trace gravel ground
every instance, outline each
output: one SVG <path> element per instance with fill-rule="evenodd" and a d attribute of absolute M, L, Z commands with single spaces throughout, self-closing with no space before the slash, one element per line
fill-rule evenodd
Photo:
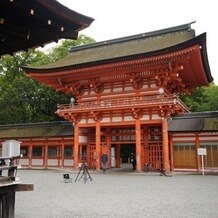
<path fill-rule="evenodd" d="M 212 175 L 193 175 L 175 174 L 171 177 L 160 176 L 155 173 L 139 173 L 131 172 L 107 171 L 105 175 L 101 172 L 89 171 L 94 181 L 88 181 L 85 184 L 83 178 L 79 181 L 70 183 L 64 183 L 63 176 L 64 173 L 69 173 L 71 178 L 75 179 L 79 171 L 55 170 L 21 170 L 17 172 L 23 183 L 34 183 L 34 192 L 17 192 L 16 197 L 15 218 L 69 218 L 86 217 L 90 218 L 101 217 L 115 217 L 134 218 L 149 217 L 186 218 L 184 217 L 193 218 L 218 217 L 218 176 Z"/>

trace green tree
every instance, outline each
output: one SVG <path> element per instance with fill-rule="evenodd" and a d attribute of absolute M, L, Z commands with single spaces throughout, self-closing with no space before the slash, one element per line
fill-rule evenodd
<path fill-rule="evenodd" d="M 212 83 L 207 87 L 200 87 L 195 90 L 191 95 L 181 95 L 181 98 L 184 102 L 190 109 L 190 111 L 195 112 L 209 111 L 213 111 L 218 110 L 218 86 L 217 86 L 213 83 Z"/>
<path fill-rule="evenodd" d="M 54 90 L 27 77 L 21 67 L 26 65 L 35 66 L 40 66 L 60 59 L 66 56 L 70 47 L 86 43 L 95 42 L 92 38 L 84 36 L 80 36 L 78 41 L 76 40 L 65 40 L 59 45 L 46 54 L 46 53 L 37 49 L 26 52 L 19 52 L 12 56 L 7 55 L 2 57 L 0 61 L 0 124 L 7 124 L 20 123 L 50 121 L 61 120 L 55 113 L 58 103 L 69 103 L 70 96 L 63 93 L 58 93 Z"/>

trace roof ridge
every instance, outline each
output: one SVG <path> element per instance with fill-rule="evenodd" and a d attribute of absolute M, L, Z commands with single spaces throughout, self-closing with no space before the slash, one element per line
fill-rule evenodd
<path fill-rule="evenodd" d="M 118 43 L 123 42 L 140 39 L 152 37 L 156 36 L 165 35 L 171 33 L 178 32 L 186 30 L 191 30 L 191 24 L 196 23 L 194 22 L 196 21 L 185 24 L 184 24 L 177 26 L 166 28 L 158 30 L 148 32 L 139 34 L 122 37 L 108 40 L 104 41 L 97 42 L 89 44 L 74 46 L 69 49 L 70 52 L 72 52 L 87 49 L 109 45 Z"/>
<path fill-rule="evenodd" d="M 218 117 L 218 111 L 207 111 L 203 112 L 192 112 L 184 114 L 181 114 L 177 115 L 171 117 L 174 119 L 186 119 L 201 118 L 213 118 Z"/>
<path fill-rule="evenodd" d="M 55 125 L 64 125 L 62 126 L 66 125 L 70 125 L 72 124 L 68 121 L 54 121 L 50 122 L 44 122 L 32 123 L 28 123 L 12 124 L 8 124 L 0 125 L 0 129 L 6 128 L 10 128 L 14 127 L 19 128 L 26 128 L 31 126 L 40 127 L 45 126 L 47 127 Z"/>

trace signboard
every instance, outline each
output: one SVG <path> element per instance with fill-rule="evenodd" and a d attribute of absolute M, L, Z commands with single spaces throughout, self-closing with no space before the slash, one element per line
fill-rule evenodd
<path fill-rule="evenodd" d="M 205 148 L 198 148 L 198 155 L 207 155 L 207 149 Z"/>
<path fill-rule="evenodd" d="M 207 151 L 206 148 L 198 148 L 198 155 L 201 156 L 201 160 L 202 170 L 202 175 L 204 175 L 204 155 L 207 155 Z"/>

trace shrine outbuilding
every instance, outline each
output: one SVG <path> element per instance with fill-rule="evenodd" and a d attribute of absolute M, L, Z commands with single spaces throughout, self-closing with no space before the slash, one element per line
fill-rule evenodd
<path fill-rule="evenodd" d="M 61 121 L 57 122 L 32 123 L 24 124 L 0 125 L 0 141 L 12 140 L 10 139 L 21 141 L 21 152 L 23 156 L 20 160 L 19 164 L 24 168 L 61 168 L 65 167 L 70 168 L 74 167 L 73 153 L 74 145 L 74 129 L 71 122 L 67 121 Z M 196 171 L 200 172 L 201 165 L 200 158 L 197 154 L 197 148 L 207 148 L 207 154 L 205 157 L 205 169 L 208 171 L 218 168 L 218 112 L 196 112 L 194 113 L 188 113 L 181 115 L 176 115 L 171 118 L 169 122 L 169 128 L 168 133 L 169 139 L 170 159 L 171 171 Z M 109 163 L 109 167 L 119 167 L 126 166 L 129 160 L 129 154 L 133 149 L 134 145 L 127 143 L 129 136 L 117 135 L 119 145 L 122 149 L 120 153 L 117 150 L 117 155 L 111 157 Z M 87 147 L 86 143 L 81 143 L 81 147 L 79 157 L 82 158 Z M 152 136 L 153 139 L 158 140 L 158 131 L 157 134 Z M 150 147 L 148 152 L 158 152 L 155 150 L 150 150 Z M 150 138 L 148 146 L 153 142 Z M 116 148 L 118 146 L 115 144 L 111 146 Z"/>
<path fill-rule="evenodd" d="M 183 124 L 182 116 L 189 118 L 189 108 L 179 99 L 179 94 L 188 93 L 200 86 L 207 86 L 213 79 L 210 72 L 206 48 L 206 32 L 196 37 L 190 23 L 170 28 L 87 45 L 72 47 L 69 55 L 60 61 L 41 67 L 23 67 L 28 76 L 54 89 L 74 96 L 76 101 L 72 104 L 66 105 L 58 105 L 57 114 L 70 122 L 74 129 L 73 134 L 73 167 L 77 167 L 83 156 L 87 157 L 89 168 L 101 169 L 101 154 L 106 152 L 111 159 L 108 167 L 119 167 L 121 163 L 121 153 L 136 153 L 137 171 L 142 171 L 148 162 L 154 169 L 172 170 L 178 166 L 200 170 L 199 159 L 197 155 L 197 147 L 206 146 L 205 135 L 211 136 L 213 159 L 213 165 L 217 167 L 217 135 L 211 132 L 203 133 L 203 129 L 193 129 L 191 134 L 188 129 L 175 131 L 178 120 Z M 45 149 L 45 158 L 47 158 L 48 151 Z"/>

